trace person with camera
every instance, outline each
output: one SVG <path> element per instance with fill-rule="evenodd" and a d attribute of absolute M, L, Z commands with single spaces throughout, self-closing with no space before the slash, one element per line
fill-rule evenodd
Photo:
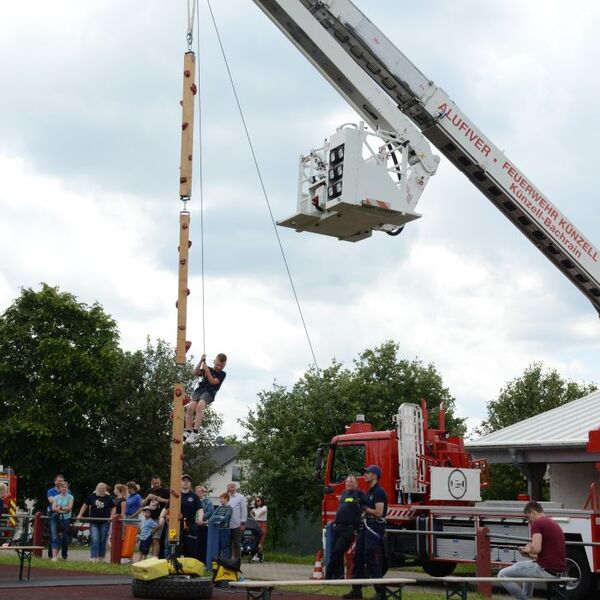
<path fill-rule="evenodd" d="M 566 548 L 564 534 L 560 526 L 551 518 L 545 515 L 542 505 L 535 501 L 529 501 L 524 508 L 524 513 L 529 520 L 531 533 L 531 542 L 519 548 L 520 554 L 530 560 L 521 560 L 510 566 L 502 569 L 498 573 L 498 577 L 527 577 L 540 578 L 559 577 L 564 574 L 566 567 Z M 526 582 L 522 584 L 515 582 L 507 582 L 502 584 L 512 597 L 520 600 L 531 600 L 534 587 L 534 582 Z"/>

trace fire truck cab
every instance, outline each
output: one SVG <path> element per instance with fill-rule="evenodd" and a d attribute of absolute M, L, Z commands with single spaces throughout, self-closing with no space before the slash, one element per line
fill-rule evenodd
<path fill-rule="evenodd" d="M 18 480 L 13 468 L 0 465 L 0 483 L 6 484 L 8 488 L 8 493 L 0 502 L 3 502 L 7 512 L 0 520 L 0 543 L 4 543 L 12 538 L 17 522 L 16 514 L 17 512 L 17 488 Z"/>

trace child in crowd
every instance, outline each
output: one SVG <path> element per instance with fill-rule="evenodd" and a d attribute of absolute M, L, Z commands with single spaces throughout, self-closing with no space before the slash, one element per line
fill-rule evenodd
<path fill-rule="evenodd" d="M 152 545 L 152 535 L 158 528 L 158 524 L 155 520 L 151 518 L 152 509 L 148 506 L 144 506 L 142 511 L 144 517 L 140 524 L 139 545 L 140 556 L 138 560 L 143 560 L 147 558 L 149 552 Z"/>
<path fill-rule="evenodd" d="M 230 537 L 231 533 L 230 526 L 230 521 L 234 510 L 229 505 L 229 494 L 225 491 L 219 498 L 220 506 L 217 507 L 208 521 L 208 523 L 218 527 L 219 537 L 219 548 L 218 557 L 227 559 L 230 558 Z"/>
<path fill-rule="evenodd" d="M 196 441 L 199 433 L 199 429 L 202 425 L 205 407 L 212 403 L 226 376 L 224 369 L 227 361 L 227 355 L 220 353 L 214 358 L 213 367 L 209 367 L 206 362 L 206 355 L 203 354 L 200 361 L 194 370 L 194 375 L 202 377 L 198 386 L 194 391 L 187 409 L 184 436 L 184 442 L 192 443 Z"/>

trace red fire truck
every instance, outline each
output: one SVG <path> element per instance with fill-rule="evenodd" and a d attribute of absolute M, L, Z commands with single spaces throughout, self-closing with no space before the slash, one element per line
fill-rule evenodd
<path fill-rule="evenodd" d="M 449 435 L 445 428 L 444 410 L 441 406 L 438 428 L 429 427 L 427 409 L 423 401 L 420 406 L 415 404 L 401 404 L 395 417 L 395 428 L 384 431 L 373 431 L 371 425 L 360 419 L 346 427 L 345 433 L 334 437 L 329 444 L 326 457 L 322 446 L 318 451 L 317 467 L 320 472 L 325 465 L 322 521 L 324 526 L 334 519 L 346 476 L 351 473 L 356 475 L 362 488 L 366 489 L 363 473 L 368 464 L 377 464 L 382 470 L 381 485 L 385 488 L 389 502 L 384 546 L 389 566 L 420 565 L 427 573 L 437 576 L 450 575 L 458 562 L 473 563 L 477 561 L 476 531 L 478 527 L 487 527 L 490 533 L 492 565 L 507 565 L 522 559 L 517 550 L 530 536 L 528 521 L 523 513 L 524 501 L 481 501 L 480 490 L 488 483 L 488 467 L 486 461 L 473 461 L 465 450 L 462 438 Z M 571 598 L 579 600 L 596 591 L 600 569 L 600 546 L 591 545 L 600 541 L 600 513 L 597 505 L 590 510 L 561 509 L 554 502 L 543 503 L 545 512 L 561 525 L 567 541 L 568 573 L 579 580 L 571 589 Z"/>
<path fill-rule="evenodd" d="M 6 484 L 8 488 L 8 493 L 3 500 L 4 505 L 8 511 L 8 516 L 0 520 L 0 544 L 12 538 L 17 522 L 16 516 L 17 508 L 17 476 L 11 467 L 0 467 L 0 483 Z"/>

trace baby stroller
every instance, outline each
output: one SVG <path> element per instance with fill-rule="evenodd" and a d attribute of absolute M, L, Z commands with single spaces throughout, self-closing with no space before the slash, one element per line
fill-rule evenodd
<path fill-rule="evenodd" d="M 254 557 L 258 557 L 258 561 L 263 562 L 263 550 L 260 543 L 262 532 L 256 520 L 249 518 L 246 521 L 241 543 L 241 556 L 248 556 L 249 563 Z"/>

